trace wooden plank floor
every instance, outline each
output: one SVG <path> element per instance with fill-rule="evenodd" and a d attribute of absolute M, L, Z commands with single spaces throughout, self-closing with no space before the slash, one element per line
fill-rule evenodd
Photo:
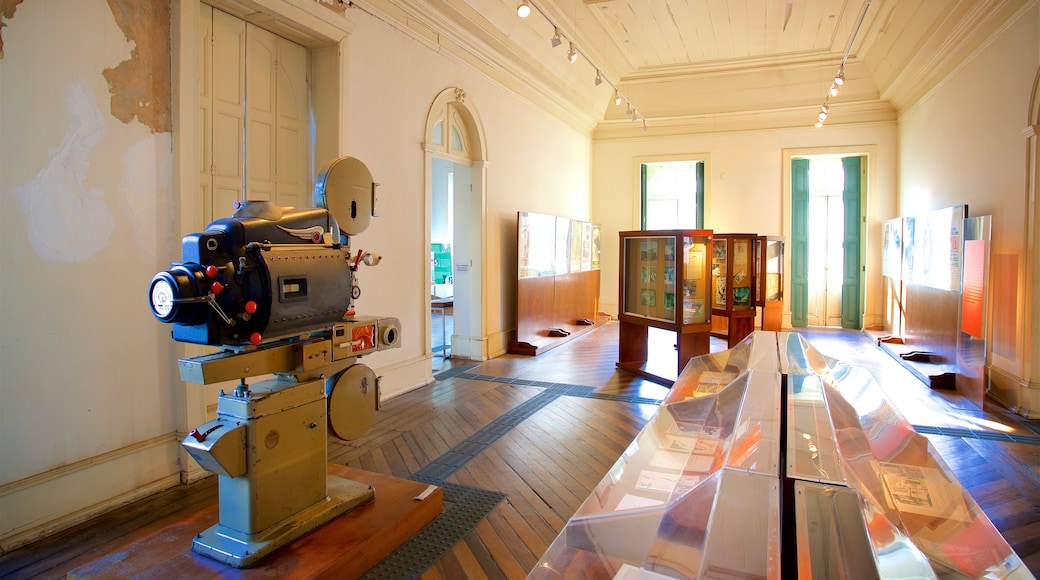
<path fill-rule="evenodd" d="M 434 358 L 435 373 L 445 371 L 434 385 L 385 401 L 372 429 L 357 441 L 328 443 L 330 462 L 407 479 L 473 443 L 470 437 L 527 405 L 534 409 L 450 472 L 443 482 L 506 494 L 483 519 L 422 573 L 422 578 L 523 578 L 583 501 L 656 410 L 654 402 L 667 394 L 665 388 L 615 368 L 618 325 L 613 322 L 572 342 L 537 357 L 503 356 L 469 368 L 472 363 Z M 1040 445 L 994 441 L 968 436 L 928 435 L 933 444 L 1032 571 L 1040 571 Z M 208 480 L 163 493 L 27 547 L 0 557 L 0 578 L 57 578 L 165 525 L 175 512 L 213 499 L 216 482 Z M 933 392 L 880 350 L 865 334 L 815 329 L 805 334 L 825 354 L 869 369 L 911 424 L 964 430 L 973 433 L 1005 429 L 1033 436 L 1040 428 L 991 404 L 980 410 L 951 395 Z M 564 391 L 563 385 L 579 385 L 580 391 Z M 713 350 L 725 346 L 713 339 Z"/>

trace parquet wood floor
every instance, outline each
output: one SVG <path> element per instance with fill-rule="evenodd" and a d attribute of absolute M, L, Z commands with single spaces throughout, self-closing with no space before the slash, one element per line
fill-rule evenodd
<path fill-rule="evenodd" d="M 653 401 L 665 397 L 666 388 L 615 368 L 619 327 L 614 322 L 536 358 L 508 355 L 478 364 L 436 357 L 432 360 L 440 379 L 434 384 L 384 402 L 372 429 L 355 442 L 330 441 L 329 462 L 405 478 L 424 472 L 438 459 L 458 456 L 484 428 L 528 406 L 534 411 L 517 419 L 494 440 L 453 467 L 443 482 L 498 492 L 505 496 L 484 518 L 422 573 L 421 578 L 524 578 L 575 511 L 657 409 Z M 994 441 L 970 436 L 928 435 L 929 439 L 1032 572 L 1040 571 L 1040 445 Z M 22 549 L 0 556 L 0 576 L 15 578 L 59 578 L 159 526 L 177 510 L 189 509 L 216 494 L 216 484 L 210 480 L 168 491 Z M 813 329 L 804 334 L 822 353 L 856 364 L 872 372 L 890 398 L 913 425 L 950 427 L 976 433 L 999 430 L 1034 436 L 1040 427 L 989 403 L 980 410 L 951 395 L 931 391 L 861 333 Z M 564 391 L 565 385 L 578 385 L 581 391 Z M 713 350 L 724 346 L 713 339 Z"/>

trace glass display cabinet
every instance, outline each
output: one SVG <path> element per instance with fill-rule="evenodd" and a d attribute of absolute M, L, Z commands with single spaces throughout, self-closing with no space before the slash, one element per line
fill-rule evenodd
<path fill-rule="evenodd" d="M 619 314 L 620 330 L 618 367 L 670 386 L 690 358 L 709 352 L 711 322 L 709 265 L 712 237 L 712 230 L 646 230 L 620 232 L 620 273 Z M 661 358 L 670 362 L 662 363 L 655 359 L 648 340 L 650 327 L 676 332 L 676 339 Z M 678 350 L 677 364 L 670 363 L 674 359 L 673 343 Z"/>
<path fill-rule="evenodd" d="M 759 288 L 756 267 L 755 242 L 759 236 L 752 234 L 715 234 L 712 241 L 711 268 L 711 310 L 712 316 L 725 318 L 728 346 L 732 348 L 754 330 L 758 299 L 757 292 Z"/>
<path fill-rule="evenodd" d="M 780 331 L 782 326 L 784 256 L 785 242 L 784 238 L 779 236 L 758 236 L 755 241 L 755 261 L 757 306 L 762 308 L 761 329 L 769 331 Z"/>
<path fill-rule="evenodd" d="M 866 371 L 821 355 L 799 334 L 757 331 L 729 350 L 698 356 L 689 362 L 654 415 L 563 528 L 527 578 L 1033 578 L 1032 574 L 930 444 L 887 400 L 882 389 Z"/>

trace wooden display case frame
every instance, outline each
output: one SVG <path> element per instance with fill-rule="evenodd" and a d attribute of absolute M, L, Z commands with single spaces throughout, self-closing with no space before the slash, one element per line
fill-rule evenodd
<path fill-rule="evenodd" d="M 757 306 L 762 308 L 761 330 L 770 331 L 780 331 L 782 326 L 782 312 L 784 301 L 784 276 L 785 238 L 781 236 L 758 236 L 755 242 L 756 269 L 757 275 L 756 284 Z"/>
<path fill-rule="evenodd" d="M 711 314 L 709 302 L 710 281 L 709 274 L 712 230 L 644 230 L 619 232 L 620 250 L 619 313 L 620 331 L 618 367 L 670 387 L 690 358 L 708 353 L 710 348 Z M 662 329 L 676 333 L 675 348 L 678 352 L 676 367 L 658 361 L 662 359 L 672 360 L 671 356 L 651 357 L 648 328 Z"/>
<path fill-rule="evenodd" d="M 710 301 L 713 320 L 720 317 L 726 319 L 725 332 L 728 347 L 732 348 L 752 332 L 757 314 L 757 273 L 755 267 L 755 241 L 759 236 L 755 234 L 734 234 L 717 234 L 713 236 L 711 259 L 711 288 Z M 718 334 L 722 334 L 721 325 L 717 324 L 713 329 Z"/>

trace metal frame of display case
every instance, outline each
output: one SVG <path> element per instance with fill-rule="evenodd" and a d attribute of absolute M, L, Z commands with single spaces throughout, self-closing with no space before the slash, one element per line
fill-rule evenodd
<path fill-rule="evenodd" d="M 711 294 L 710 299 L 712 316 L 726 319 L 726 335 L 728 347 L 732 348 L 753 331 L 758 302 L 755 242 L 759 236 L 755 234 L 715 234 L 712 242 Z M 721 325 L 716 325 L 716 333 L 721 329 Z"/>
<path fill-rule="evenodd" d="M 756 284 L 757 306 L 762 308 L 761 330 L 772 331 L 780 331 L 782 326 L 782 312 L 784 300 L 783 293 L 784 277 L 785 239 L 781 236 L 759 236 L 755 241 L 756 270 L 757 274 Z"/>
<path fill-rule="evenodd" d="M 711 315 L 708 295 L 710 291 L 709 266 L 712 236 L 712 230 L 642 230 L 620 232 L 620 269 L 619 312 L 620 331 L 618 367 L 669 387 L 690 358 L 708 353 L 710 346 Z M 648 331 L 651 327 L 676 332 L 677 366 L 657 363 L 649 350 Z"/>
<path fill-rule="evenodd" d="M 658 410 L 571 518 L 529 574 L 529 579 L 587 578 L 1032 578 L 1032 574 L 931 445 L 886 399 L 884 392 L 867 371 L 822 355 L 800 334 L 757 331 L 733 348 L 690 360 Z"/>

